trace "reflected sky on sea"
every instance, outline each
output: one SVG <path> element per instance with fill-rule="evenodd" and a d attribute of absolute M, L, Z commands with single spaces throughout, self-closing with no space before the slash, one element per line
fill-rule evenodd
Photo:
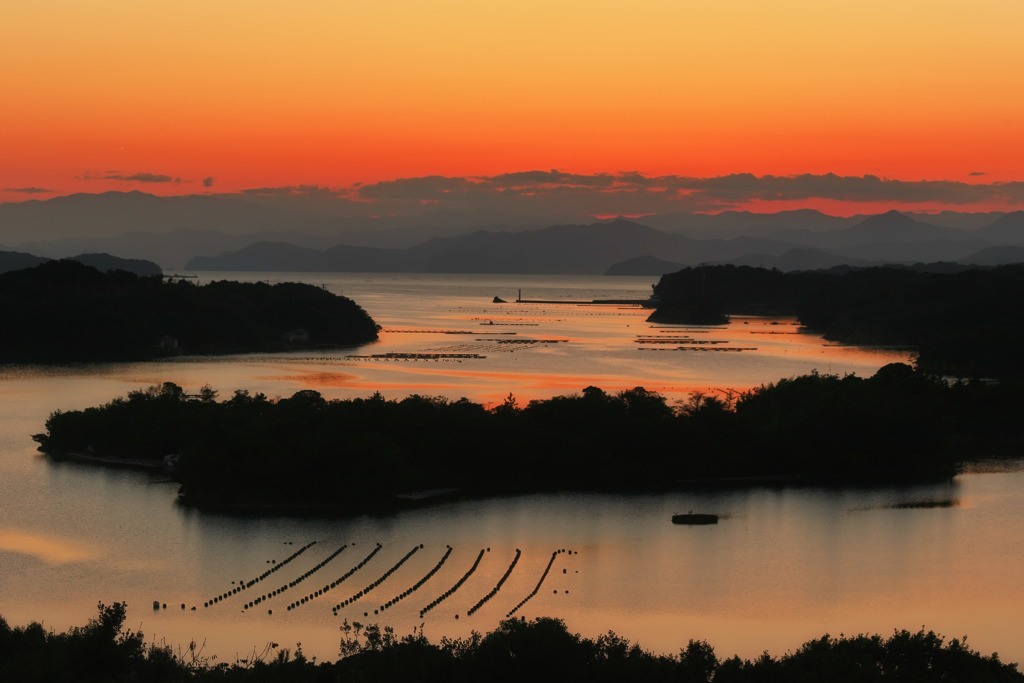
<path fill-rule="evenodd" d="M 1018 568 L 1024 559 L 1024 471 L 980 467 L 952 481 L 913 487 L 828 489 L 780 486 L 678 491 L 653 495 L 558 494 L 452 501 L 393 514 L 336 520 L 226 516 L 193 511 L 175 503 L 176 486 L 161 475 L 48 461 L 36 454 L 32 440 L 52 411 L 95 406 L 136 389 L 172 380 L 191 392 L 208 383 L 226 397 L 236 388 L 281 397 L 310 387 L 330 398 L 418 393 L 496 403 L 511 393 L 521 402 L 598 386 L 610 392 L 641 385 L 677 401 L 696 391 L 739 391 L 813 370 L 868 376 L 883 364 L 910 358 L 906 350 L 846 348 L 802 331 L 791 319 L 737 318 L 724 328 L 651 325 L 644 309 L 619 305 L 495 304 L 492 297 L 556 300 L 635 299 L 648 296 L 653 278 L 303 274 L 301 278 L 355 298 L 385 327 L 379 342 L 349 349 L 58 368 L 0 368 L 0 613 L 12 625 L 37 620 L 59 631 L 95 616 L 96 601 L 128 600 L 130 624 L 171 643 L 207 640 L 207 652 L 232 661 L 271 640 L 322 658 L 336 657 L 341 619 L 392 625 L 400 635 L 421 626 L 429 638 L 489 630 L 536 589 L 515 616 L 562 616 L 571 629 L 594 637 L 611 629 L 649 648 L 672 653 L 690 638 L 707 638 L 721 655 L 781 653 L 823 633 L 881 632 L 926 625 L 952 637 L 969 633 L 972 646 L 1011 661 L 1024 660 L 1019 617 L 1024 601 Z M 721 522 L 705 528 L 673 525 L 671 515 L 689 510 L 718 513 Z M 483 550 L 479 566 L 454 594 L 420 618 L 420 610 L 460 580 Z M 368 586 L 422 544 L 386 581 L 335 614 L 332 609 Z M 517 555 L 521 556 L 500 591 L 470 616 L 467 611 L 491 590 Z M 380 608 L 424 577 L 452 549 L 439 570 L 410 597 Z M 254 587 L 211 601 L 268 572 Z M 380 543 L 381 547 L 363 567 L 343 578 Z M 249 279 L 284 280 L 290 276 L 260 273 Z M 290 610 L 289 605 L 314 591 L 323 591 Z"/>

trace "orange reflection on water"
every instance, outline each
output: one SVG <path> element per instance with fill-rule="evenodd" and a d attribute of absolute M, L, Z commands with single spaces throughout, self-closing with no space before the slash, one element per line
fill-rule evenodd
<path fill-rule="evenodd" d="M 362 377 L 346 373 L 335 373 L 319 371 L 298 371 L 288 375 L 262 376 L 261 380 L 293 382 L 304 388 L 317 390 L 340 389 L 354 397 L 368 396 L 378 391 L 399 399 L 411 394 L 432 395 L 440 393 L 453 398 L 465 397 L 487 405 L 501 403 L 511 392 L 521 405 L 533 399 L 547 399 L 553 396 L 577 394 L 588 386 L 596 386 L 611 394 L 636 388 L 637 380 L 625 380 L 621 377 L 574 374 L 529 373 L 505 371 L 455 370 L 450 367 L 430 366 L 416 367 L 406 364 L 389 367 L 383 364 L 373 368 L 377 373 L 376 377 Z M 719 390 L 704 385 L 643 383 L 645 389 L 662 394 L 670 401 L 679 400 L 694 393 L 717 394 Z M 380 381 L 379 374 L 393 374 L 392 380 Z"/>
<path fill-rule="evenodd" d="M 261 380 L 277 382 L 299 382 L 305 388 L 311 389 L 328 388 L 338 388 L 356 386 L 361 382 L 357 376 L 346 373 L 315 371 L 303 371 L 286 375 L 262 375 Z"/>
<path fill-rule="evenodd" d="M 34 557 L 50 564 L 60 564 L 78 562 L 89 560 L 97 556 L 96 551 L 78 543 L 61 538 L 31 534 L 14 530 L 0 530 L 0 551 L 13 552 Z"/>
<path fill-rule="evenodd" d="M 382 364 L 372 369 L 377 373 L 387 374 L 431 376 L 436 381 L 415 381 L 399 378 L 394 381 L 381 381 L 375 378 L 361 377 L 345 373 L 311 372 L 298 371 L 293 374 L 276 376 L 263 376 L 262 380 L 287 381 L 296 382 L 307 388 L 319 389 L 328 388 L 363 390 L 367 392 L 395 390 L 407 394 L 425 393 L 429 391 L 463 389 L 474 397 L 491 394 L 496 390 L 476 383 L 484 382 L 505 387 L 502 397 L 510 391 L 534 390 L 536 394 L 523 397 L 532 398 L 551 396 L 551 392 L 580 391 L 588 385 L 597 385 L 605 388 L 613 384 L 622 384 L 621 380 L 591 376 L 491 371 L 454 370 L 449 367 L 415 367 L 405 364 L 389 367 Z"/>

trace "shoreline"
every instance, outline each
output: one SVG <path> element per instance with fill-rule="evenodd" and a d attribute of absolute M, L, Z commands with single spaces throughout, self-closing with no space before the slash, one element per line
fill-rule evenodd
<path fill-rule="evenodd" d="M 590 494 L 637 495 L 704 490 L 820 487 L 829 489 L 913 486 L 950 480 L 970 471 L 970 463 L 963 463 L 953 474 L 929 473 L 914 477 L 901 476 L 866 478 L 813 477 L 799 474 L 779 474 L 683 479 L 654 483 L 644 486 L 611 487 L 607 486 L 539 488 L 518 490 L 480 487 L 476 489 L 448 487 L 415 492 L 393 493 L 344 501 L 312 500 L 291 500 L 229 499 L 178 492 L 173 505 L 206 513 L 242 516 L 288 516 L 318 518 L 345 518 L 357 515 L 388 515 L 406 510 L 427 508 L 437 505 L 470 501 L 484 501 L 518 496 Z M 44 452 L 39 455 L 56 461 L 117 469 L 126 469 L 168 475 L 168 482 L 178 483 L 173 478 L 173 467 L 151 461 L 79 453 L 53 454 Z"/>

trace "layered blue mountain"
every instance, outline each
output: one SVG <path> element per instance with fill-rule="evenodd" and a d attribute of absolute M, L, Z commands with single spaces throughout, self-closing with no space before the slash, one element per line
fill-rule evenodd
<path fill-rule="evenodd" d="M 982 238 L 998 244 L 1024 245 L 1024 211 L 1016 211 L 1005 214 L 989 225 L 981 228 L 977 231 L 977 235 Z"/>
<path fill-rule="evenodd" d="M 52 258 L 85 253 L 106 253 L 125 259 L 150 260 L 173 272 L 182 269 L 244 270 L 580 273 L 601 273 L 625 263 L 619 271 L 649 273 L 660 268 L 707 263 L 755 264 L 787 270 L 819 268 L 835 264 L 856 265 L 945 261 L 965 263 L 1007 263 L 1019 258 L 1013 247 L 1024 246 L 1024 212 L 967 213 L 946 211 L 934 214 L 890 212 L 875 216 L 834 217 L 809 209 L 764 214 L 740 211 L 652 214 L 633 219 L 571 219 L 554 215 L 518 215 L 505 211 L 473 209 L 462 212 L 424 209 L 404 215 L 364 215 L 350 213 L 371 208 L 326 192 L 268 192 L 160 197 L 138 192 L 106 192 L 0 204 L 0 249 Z M 658 267 L 653 261 L 628 263 L 644 257 L 666 262 Z"/>
<path fill-rule="evenodd" d="M 696 240 L 682 235 L 665 233 L 624 219 L 587 225 L 559 225 L 537 230 L 510 232 L 478 231 L 469 235 L 435 239 L 408 249 L 373 249 L 361 247 L 339 246 L 323 251 L 294 248 L 279 244 L 261 243 L 242 250 L 192 259 L 185 267 L 195 270 L 308 271 L 357 272 L 363 271 L 481 273 L 538 273 L 600 274 L 621 260 L 654 254 L 666 260 L 684 264 L 723 260 L 755 251 L 780 255 L 791 247 L 787 244 L 754 238 Z"/>

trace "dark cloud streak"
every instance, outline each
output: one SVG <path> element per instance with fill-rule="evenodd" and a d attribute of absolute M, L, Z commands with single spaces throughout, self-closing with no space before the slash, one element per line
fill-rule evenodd
<path fill-rule="evenodd" d="M 139 172 L 131 174 L 124 174 L 118 171 L 108 171 L 98 174 L 86 172 L 79 178 L 83 180 L 115 180 L 131 182 L 148 183 L 182 183 L 182 178 L 161 174 L 157 174 L 145 172 Z"/>
<path fill-rule="evenodd" d="M 3 191 L 6 192 L 29 194 L 36 194 L 53 193 L 54 190 L 38 187 L 24 187 L 22 188 L 4 188 Z"/>

